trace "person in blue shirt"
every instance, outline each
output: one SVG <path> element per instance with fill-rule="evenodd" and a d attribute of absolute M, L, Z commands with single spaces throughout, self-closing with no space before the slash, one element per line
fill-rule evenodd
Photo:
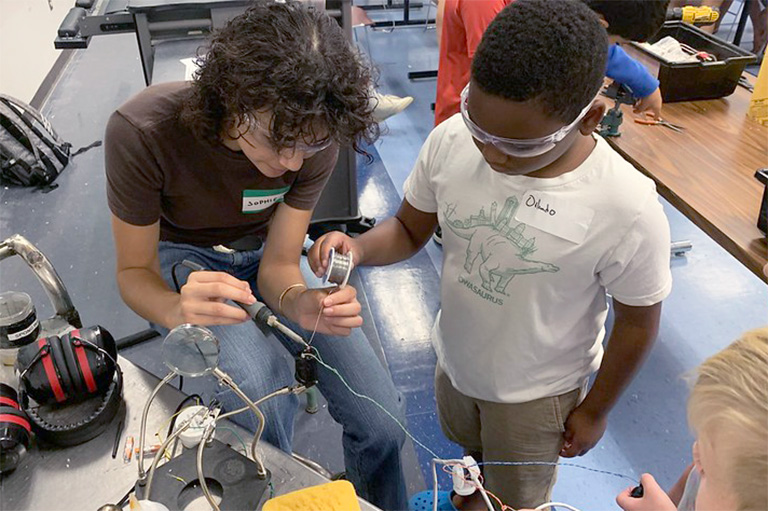
<path fill-rule="evenodd" d="M 598 14 L 609 36 L 610 44 L 606 69 L 606 76 L 628 87 L 637 101 L 634 108 L 635 113 L 650 112 L 657 118 L 661 116 L 662 101 L 658 80 L 639 62 L 632 58 L 621 48 L 621 44 L 631 41 L 638 42 L 645 42 L 660 29 L 665 19 L 669 0 L 583 0 L 592 10 Z"/>

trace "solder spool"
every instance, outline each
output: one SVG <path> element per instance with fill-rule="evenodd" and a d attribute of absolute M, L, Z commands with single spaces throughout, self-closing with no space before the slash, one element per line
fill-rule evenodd
<path fill-rule="evenodd" d="M 327 270 L 324 276 L 323 282 L 327 284 L 329 282 L 333 284 L 337 284 L 340 288 L 344 288 L 347 284 L 354 264 L 352 251 L 345 255 L 340 254 L 332 247 L 329 253 L 329 261 Z"/>

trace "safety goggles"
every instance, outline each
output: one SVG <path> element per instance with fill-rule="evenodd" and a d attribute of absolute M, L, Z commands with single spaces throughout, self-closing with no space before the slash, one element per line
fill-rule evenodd
<path fill-rule="evenodd" d="M 331 146 L 334 139 L 328 138 L 312 144 L 307 144 L 306 142 L 296 141 L 292 147 L 281 149 L 279 152 L 293 153 L 298 152 L 306 159 Z M 252 146 L 258 143 L 252 138 L 257 132 L 267 140 L 270 140 L 270 134 L 268 130 L 262 126 L 256 118 L 252 116 L 248 116 L 248 130 L 240 135 Z"/>
<path fill-rule="evenodd" d="M 470 84 L 466 85 L 461 94 L 460 103 L 461 114 L 465 124 L 473 137 L 483 145 L 489 144 L 508 156 L 524 158 L 536 157 L 546 153 L 553 149 L 557 143 L 563 140 L 579 123 L 591 108 L 594 101 L 590 101 L 573 122 L 550 135 L 534 139 L 512 139 L 495 136 L 484 131 L 471 120 L 468 110 L 468 97 Z"/>

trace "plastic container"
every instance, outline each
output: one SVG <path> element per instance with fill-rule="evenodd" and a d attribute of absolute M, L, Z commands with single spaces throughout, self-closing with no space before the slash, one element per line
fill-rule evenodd
<path fill-rule="evenodd" d="M 717 57 L 717 62 L 674 63 L 655 55 L 636 43 L 630 43 L 633 47 L 631 54 L 644 64 L 658 77 L 663 101 L 667 103 L 720 98 L 732 94 L 745 67 L 757 60 L 756 56 L 734 45 L 719 39 L 691 25 L 678 21 L 666 22 L 659 32 L 647 41 L 652 44 L 666 36 L 670 36 L 700 51 L 704 51 Z"/>
<path fill-rule="evenodd" d="M 12 365 L 15 360 L 17 349 L 35 341 L 40 330 L 40 326 L 33 303 L 29 295 L 25 293 L 12 291 L 0 293 L 0 350 L 0 359 L 4 365 Z"/>

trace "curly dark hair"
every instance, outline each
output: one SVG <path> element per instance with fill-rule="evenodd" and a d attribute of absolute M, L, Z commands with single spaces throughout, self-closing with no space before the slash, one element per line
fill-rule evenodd
<path fill-rule="evenodd" d="M 583 0 L 590 9 L 603 16 L 609 25 L 607 29 L 609 34 L 620 36 L 631 41 L 644 42 L 657 33 L 665 20 L 670 0 Z"/>
<path fill-rule="evenodd" d="M 567 123 L 572 122 L 589 101 L 595 97 L 603 83 L 608 47 L 607 35 L 596 14 L 580 2 L 573 0 L 517 0 L 503 9 L 490 24 L 483 36 L 472 63 L 472 82 L 487 93 L 514 101 L 534 100 L 542 109 L 545 114 Z"/>
<path fill-rule="evenodd" d="M 190 95 L 181 112 L 182 120 L 198 137 L 213 142 L 219 141 L 224 130 L 231 128 L 230 123 L 247 122 L 250 114 L 267 108 L 273 115 L 269 129 L 271 142 L 274 149 L 290 148 L 302 140 L 314 140 L 329 137 L 341 144 L 350 144 L 360 153 L 362 140 L 371 143 L 379 136 L 379 127 L 372 117 L 373 109 L 370 100 L 372 81 L 371 72 L 357 51 L 352 46 L 335 20 L 297 1 L 256 0 L 244 13 L 232 19 L 225 27 L 214 33 L 208 43 L 198 51 L 198 69 L 193 80 Z"/>

